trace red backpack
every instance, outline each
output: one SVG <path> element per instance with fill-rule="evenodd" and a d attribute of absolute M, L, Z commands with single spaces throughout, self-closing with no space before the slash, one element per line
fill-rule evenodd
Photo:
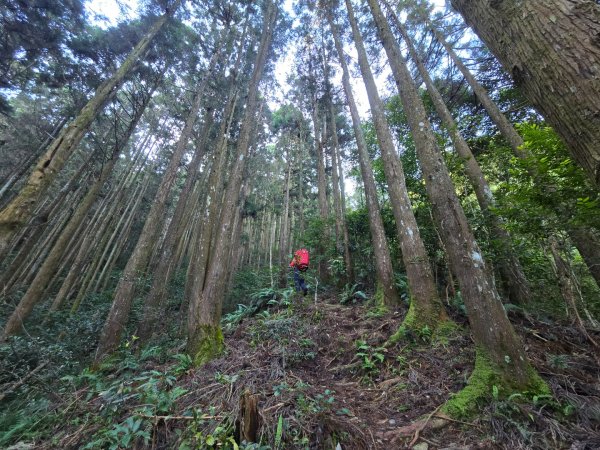
<path fill-rule="evenodd" d="M 300 249 L 295 252 L 296 264 L 299 270 L 303 272 L 307 270 L 309 266 L 309 251 L 303 248 L 301 249 Z"/>

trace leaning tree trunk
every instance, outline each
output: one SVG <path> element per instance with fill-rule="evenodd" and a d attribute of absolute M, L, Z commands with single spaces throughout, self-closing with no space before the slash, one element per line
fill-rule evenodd
<path fill-rule="evenodd" d="M 490 97 L 487 91 L 476 79 L 471 72 L 462 61 L 440 31 L 431 26 L 431 29 L 437 40 L 443 45 L 451 59 L 455 65 L 463 75 L 475 95 L 488 114 L 490 118 L 496 125 L 501 134 L 509 144 L 513 152 L 517 157 L 522 158 L 526 156 L 521 147 L 524 142 L 513 126 L 502 112 L 498 106 Z"/>
<path fill-rule="evenodd" d="M 175 0 L 172 6 L 151 27 L 134 48 L 113 76 L 103 82 L 98 88 L 94 96 L 83 108 L 76 119 L 67 126 L 51 144 L 37 163 L 27 182 L 16 197 L 0 212 L 0 253 L 9 242 L 14 233 L 24 225 L 31 216 L 36 203 L 39 197 L 53 180 L 77 147 L 95 119 L 109 100 L 113 97 L 127 76 L 133 69 L 138 60 L 143 58 L 152 40 L 179 7 L 184 0 Z"/>
<path fill-rule="evenodd" d="M 95 201 L 105 181 L 111 173 L 117 158 L 119 152 L 115 151 L 112 156 L 110 161 L 104 165 L 101 174 L 81 202 L 65 227 L 38 271 L 26 292 L 8 320 L 3 331 L 1 340 L 5 340 L 9 336 L 13 335 L 21 331 L 23 322 L 29 315 L 36 304 L 40 301 L 46 287 L 52 277 L 56 271 L 59 263 L 64 254 L 67 250 L 68 244 L 74 234 L 85 218 L 91 207 Z"/>
<path fill-rule="evenodd" d="M 600 233 L 592 229 L 586 227 L 573 225 L 569 227 L 568 232 L 570 238 L 581 255 L 597 285 L 600 287 Z"/>
<path fill-rule="evenodd" d="M 444 410 L 455 415 L 463 414 L 474 407 L 475 398 L 488 396 L 493 384 L 508 391 L 528 389 L 547 392 L 547 387 L 530 365 L 521 342 L 508 319 L 464 212 L 460 204 L 423 104 L 399 47 L 376 0 L 368 0 L 369 5 L 377 27 L 377 33 L 384 46 L 400 95 L 414 141 L 428 195 L 432 205 L 435 220 L 447 251 L 451 266 L 459 282 L 477 350 L 476 365 L 467 387 L 447 403 Z"/>
<path fill-rule="evenodd" d="M 437 113 L 450 136 L 457 152 L 463 162 L 466 174 L 474 189 L 481 210 L 490 226 L 494 240 L 498 242 L 499 257 L 497 263 L 501 278 L 509 298 L 512 303 L 523 305 L 529 301 L 530 293 L 529 284 L 519 260 L 512 247 L 509 233 L 503 227 L 500 219 L 493 211 L 495 201 L 490 187 L 483 173 L 468 144 L 462 135 L 457 124 L 430 76 L 413 43 L 405 28 L 400 22 L 394 12 L 390 9 L 390 14 L 394 23 L 405 41 L 411 56 L 426 86 Z M 514 131 L 513 127 L 508 123 L 510 129 Z M 517 135 L 518 141 L 521 138 Z"/>
<path fill-rule="evenodd" d="M 396 224 L 398 236 L 402 252 L 402 256 L 406 269 L 411 298 L 410 310 L 403 322 L 403 326 L 415 330 L 420 330 L 427 325 L 433 332 L 441 321 L 447 320 L 445 310 L 439 298 L 434 281 L 431 265 L 414 216 L 407 189 L 402 164 L 397 155 L 387 120 L 385 116 L 384 106 L 379 96 L 373 75 L 368 62 L 367 55 L 355 17 L 351 2 L 346 0 L 346 5 L 356 48 L 361 72 L 366 88 L 378 142 L 381 151 L 384 168 L 388 186 L 388 191 Z"/>
<path fill-rule="evenodd" d="M 245 112 L 240 131 L 234 165 L 230 173 L 226 190 L 223 199 L 222 212 L 216 235 L 214 248 L 201 295 L 189 299 L 188 333 L 187 352 L 197 366 L 206 362 L 218 355 L 223 350 L 223 338 L 220 322 L 226 276 L 228 272 L 231 230 L 237 210 L 236 206 L 240 193 L 240 186 L 247 158 L 253 124 L 258 104 L 258 87 L 266 64 L 277 15 L 277 7 L 272 1 L 268 1 L 263 20 L 263 29 L 254 68 L 249 87 Z"/>
<path fill-rule="evenodd" d="M 564 243 L 560 242 L 556 235 L 551 235 L 547 240 L 552 256 L 552 266 L 557 278 L 562 296 L 567 306 L 567 310 L 573 314 L 576 325 L 582 335 L 596 347 L 599 345 L 588 332 L 578 310 L 577 301 L 578 282 L 573 273 L 568 257 L 564 258 L 562 254 L 564 251 Z"/>
<path fill-rule="evenodd" d="M 380 212 L 375 181 L 359 116 L 350 83 L 350 74 L 345 60 L 345 56 L 337 28 L 329 14 L 328 15 L 329 26 L 334 39 L 339 58 L 343 71 L 343 87 L 350 110 L 352 118 L 354 132 L 358 149 L 360 167 L 363 180 L 372 242 L 374 251 L 377 282 L 376 303 L 392 306 L 400 304 L 400 300 L 396 289 L 388 244 Z"/>
<path fill-rule="evenodd" d="M 488 113 L 493 122 L 496 124 L 502 135 L 509 143 L 515 156 L 522 159 L 527 158 L 531 156 L 527 150 L 523 147 L 524 141 L 496 104 L 489 96 L 486 90 L 475 78 L 457 55 L 441 33 L 434 28 L 432 28 L 437 40 L 444 46 L 454 63 L 459 69 L 473 90 L 475 94 Z M 573 242 L 582 255 L 591 251 L 578 239 L 574 239 Z M 538 172 L 531 167 L 527 170 L 536 183 L 542 183 Z M 570 220 L 559 208 L 555 213 L 563 220 Z M 550 184 L 544 188 L 549 192 L 556 190 Z M 589 258 L 584 258 L 584 260 L 593 274 L 593 268 L 589 264 Z M 521 285 L 517 283 L 510 286 L 512 292 Z M 503 269 L 514 269 L 514 265 Z M 518 272 L 514 272 L 514 276 L 518 276 Z M 499 267 L 502 271 L 503 266 Z"/>
<path fill-rule="evenodd" d="M 511 75 L 521 91 L 563 138 L 573 157 L 585 170 L 590 178 L 596 185 L 600 184 L 600 46 L 597 39 L 600 34 L 600 7 L 595 0 L 548 0 L 544 1 L 528 0 L 519 1 L 511 0 L 451 0 L 452 4 L 463 16 Z"/>
<path fill-rule="evenodd" d="M 192 106 L 178 140 L 173 154 L 161 182 L 133 252 L 128 261 L 115 291 L 113 302 L 102 331 L 96 352 L 95 358 L 97 362 L 117 348 L 120 338 L 128 319 L 134 295 L 136 281 L 146 268 L 150 259 L 153 245 L 159 234 L 166 203 L 170 192 L 176 178 L 181 160 L 184 154 L 201 106 L 203 101 L 208 78 L 208 74 L 203 80 L 194 98 Z"/>
<path fill-rule="evenodd" d="M 212 126 L 212 111 L 207 111 L 201 132 L 201 141 L 197 147 L 191 162 L 188 166 L 187 177 L 181 192 L 172 218 L 169 224 L 165 239 L 160 252 L 160 259 L 154 272 L 152 286 L 146 298 L 141 322 L 138 331 L 138 335 L 142 343 L 146 343 L 151 336 L 156 323 L 164 309 L 164 303 L 167 293 L 167 287 L 169 283 L 176 263 L 174 254 L 179 238 L 178 229 L 188 206 L 187 202 L 192 193 L 192 190 L 197 178 L 197 173 L 206 151 L 206 142 Z"/>

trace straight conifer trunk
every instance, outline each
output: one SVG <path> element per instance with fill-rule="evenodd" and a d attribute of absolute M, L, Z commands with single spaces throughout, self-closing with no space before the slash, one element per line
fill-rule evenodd
<path fill-rule="evenodd" d="M 522 159 L 531 157 L 523 147 L 523 140 L 509 121 L 489 95 L 484 87 L 477 81 L 446 40 L 441 32 L 430 25 L 430 27 L 436 38 L 445 48 L 454 63 L 458 67 L 482 105 L 483 105 L 492 120 L 497 126 L 500 132 L 510 145 L 515 156 Z M 509 284 L 509 291 L 513 300 L 523 297 L 527 292 L 517 292 L 523 290 L 523 285 L 524 278 L 519 282 L 521 276 L 515 264 L 518 260 L 510 255 L 505 253 L 506 264 L 501 264 L 500 269 L 506 273 L 508 278 L 512 273 L 515 282 Z M 600 247 L 587 246 L 580 240 L 571 236 L 574 243 L 580 253 L 588 255 L 584 260 L 593 275 L 594 273 L 594 266 L 590 264 L 593 258 L 590 258 L 590 253 L 595 252 L 596 258 L 600 258 Z M 537 184 L 538 173 L 529 167 L 529 173 Z M 494 230 L 501 238 L 506 232 L 500 227 Z M 564 214 L 558 209 L 555 214 L 564 218 Z M 545 187 L 550 193 L 555 189 L 551 186 Z M 572 230 L 566 230 L 571 234 Z M 393 12 L 388 5 L 388 9 Z M 599 282 L 595 275 L 595 280 Z"/>
<path fill-rule="evenodd" d="M 284 206 L 282 216 L 280 237 L 279 244 L 279 262 L 280 266 L 279 283 L 279 288 L 285 288 L 287 284 L 288 262 L 286 257 L 289 237 L 289 216 L 291 173 L 292 166 L 291 153 L 288 149 L 287 156 L 287 170 L 285 182 Z"/>
<path fill-rule="evenodd" d="M 104 166 L 101 173 L 77 208 L 41 266 L 26 292 L 6 323 L 1 339 L 3 341 L 9 336 L 20 333 L 23 322 L 29 315 L 35 306 L 40 300 L 52 276 L 56 273 L 60 260 L 68 249 L 69 242 L 78 228 L 82 223 L 98 195 L 101 189 L 116 163 L 120 148 L 117 146 L 110 159 Z"/>
<path fill-rule="evenodd" d="M 258 88 L 266 63 L 277 17 L 277 7 L 272 1 L 268 1 L 263 20 L 263 27 L 252 76 L 250 81 L 245 112 L 239 137 L 235 159 L 223 200 L 221 220 L 218 224 L 214 248 L 201 294 L 189 299 L 188 333 L 187 352 L 192 358 L 196 366 L 200 365 L 212 359 L 223 350 L 223 338 L 220 322 L 224 291 L 229 264 L 230 242 L 243 173 L 247 158 L 254 118 L 258 108 Z"/>
<path fill-rule="evenodd" d="M 350 109 L 358 151 L 360 167 L 364 185 L 366 202 L 368 211 L 372 243 L 374 251 L 377 282 L 376 302 L 382 304 L 390 306 L 398 305 L 400 302 L 395 285 L 392 264 L 387 240 L 381 216 L 374 176 L 361 126 L 360 119 L 350 84 L 350 77 L 338 31 L 328 10 L 327 17 L 343 71 L 343 85 L 348 105 Z"/>
<path fill-rule="evenodd" d="M 164 217 L 165 205 L 177 175 L 180 163 L 185 151 L 204 98 L 209 72 L 202 81 L 194 97 L 192 106 L 189 112 L 168 166 L 162 179 L 138 240 L 116 288 L 112 305 L 102 331 L 96 352 L 95 359 L 98 361 L 116 349 L 120 341 L 121 334 L 128 320 L 134 295 L 136 281 L 143 275 L 151 257 L 153 246 L 161 230 L 160 226 L 164 223 Z"/>
<path fill-rule="evenodd" d="M 0 255 L 10 241 L 15 232 L 21 228 L 31 217 L 36 203 L 40 196 L 61 170 L 68 159 L 73 153 L 106 103 L 114 96 L 139 59 L 143 58 L 152 40 L 183 2 L 183 0 L 175 0 L 172 6 L 155 22 L 144 36 L 137 44 L 115 74 L 101 84 L 92 98 L 82 109 L 77 118 L 61 131 L 58 137 L 53 141 L 37 163 L 27 182 L 16 197 L 0 212 Z"/>
<path fill-rule="evenodd" d="M 473 407 L 466 400 L 488 395 L 492 384 L 497 383 L 502 389 L 513 390 L 529 389 L 547 392 L 547 388 L 530 365 L 521 342 L 508 319 L 489 273 L 486 269 L 485 262 L 461 207 L 442 155 L 436 143 L 436 139 L 426 114 L 425 109 L 398 45 L 376 0 L 367 0 L 377 27 L 378 38 L 383 42 L 410 127 L 437 226 L 447 251 L 451 266 L 458 279 L 477 349 L 476 367 L 470 379 L 468 387 L 446 405 L 446 411 L 452 414 L 465 413 L 460 409 Z"/>
<path fill-rule="evenodd" d="M 461 134 L 457 124 L 430 76 L 405 28 L 400 22 L 394 11 L 389 9 L 391 18 L 405 41 L 410 55 L 414 62 L 426 86 L 436 111 L 443 124 L 450 136 L 456 151 L 463 162 L 466 174 L 473 187 L 481 210 L 489 223 L 492 235 L 498 243 L 499 255 L 497 262 L 501 277 L 509 298 L 512 303 L 523 305 L 529 301 L 530 293 L 529 284 L 519 260 L 512 247 L 509 234 L 502 226 L 500 218 L 491 209 L 496 204 L 490 187 L 483 173 L 468 144 Z M 512 126 L 508 124 L 509 128 L 514 132 Z M 517 133 L 517 141 L 521 140 Z"/>
<path fill-rule="evenodd" d="M 377 137 L 382 156 L 392 210 L 394 215 L 403 259 L 405 265 L 411 297 L 411 309 L 404 322 L 405 327 L 421 330 L 424 326 L 428 326 L 431 330 L 435 330 L 440 320 L 447 320 L 444 308 L 439 298 L 434 281 L 431 265 L 414 216 L 407 189 L 402 164 L 398 157 L 393 143 L 393 139 L 385 115 L 383 103 L 380 98 L 368 61 L 367 56 L 350 1 L 346 0 L 346 6 L 358 55 L 359 64 L 369 100 Z"/>
<path fill-rule="evenodd" d="M 177 244 L 181 237 L 178 232 L 182 220 L 188 206 L 187 202 L 192 193 L 192 189 L 196 181 L 199 168 L 207 149 L 206 142 L 212 126 L 212 111 L 208 110 L 201 131 L 201 140 L 188 167 L 186 180 L 181 192 L 172 218 L 168 226 L 165 239 L 160 250 L 160 258 L 157 266 L 153 273 L 153 279 L 152 286 L 146 298 L 141 322 L 138 331 L 138 335 L 142 343 L 146 343 L 151 336 L 156 323 L 164 309 L 164 301 L 167 294 L 167 287 L 171 279 L 176 262 L 174 257 Z"/>
<path fill-rule="evenodd" d="M 511 75 L 521 91 L 563 138 L 573 157 L 584 169 L 593 183 L 600 186 L 600 46 L 598 40 L 600 33 L 600 7 L 595 0 L 500 0 L 451 0 L 452 6 L 456 8 Z"/>
<path fill-rule="evenodd" d="M 345 211 L 343 195 L 341 187 L 341 183 L 343 183 L 343 175 L 341 172 L 340 156 L 338 152 L 339 144 L 336 122 L 336 118 L 332 102 L 330 98 L 330 112 L 332 143 L 331 153 L 332 155 L 332 179 L 333 187 L 334 207 L 336 215 L 336 228 L 338 231 L 337 242 L 338 240 L 338 251 L 344 255 L 344 259 L 346 276 L 346 283 L 353 284 L 354 280 L 353 266 L 351 257 L 348 231 L 345 216 Z"/>

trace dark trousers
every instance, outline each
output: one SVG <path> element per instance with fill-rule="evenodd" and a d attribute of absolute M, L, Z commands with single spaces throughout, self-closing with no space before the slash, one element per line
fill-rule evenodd
<path fill-rule="evenodd" d="M 297 267 L 294 267 L 294 279 L 295 287 L 297 292 L 303 291 L 305 294 L 307 290 L 305 283 L 305 280 Z"/>

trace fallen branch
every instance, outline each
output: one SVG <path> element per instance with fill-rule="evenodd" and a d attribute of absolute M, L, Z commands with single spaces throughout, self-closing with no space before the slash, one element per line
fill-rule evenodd
<path fill-rule="evenodd" d="M 434 414 L 434 417 L 442 419 L 448 421 L 465 425 L 471 426 L 476 428 L 481 429 L 481 427 L 473 423 L 467 422 L 462 421 L 453 419 L 446 415 L 442 414 L 436 414 L 438 413 Z"/>
<path fill-rule="evenodd" d="M 142 414 L 136 414 L 137 416 L 150 419 L 154 419 L 155 421 L 162 420 L 193 420 L 198 419 L 202 420 L 217 419 L 221 419 L 225 416 L 209 416 L 205 415 L 197 417 L 191 416 L 173 416 L 169 415 L 165 416 L 152 415 Z"/>
<path fill-rule="evenodd" d="M 50 362 L 46 361 L 39 365 L 33 370 L 21 379 L 15 382 L 7 388 L 2 392 L 0 394 L 0 401 L 2 401 L 7 395 L 15 390 L 27 382 L 27 380 L 34 376 L 38 372 L 46 366 Z"/>
<path fill-rule="evenodd" d="M 267 408 L 263 410 L 263 413 L 265 413 L 274 409 L 277 409 L 285 405 L 285 403 L 278 403 L 274 405 Z"/>
<path fill-rule="evenodd" d="M 413 438 L 409 444 L 409 447 L 411 447 L 418 441 L 420 432 L 425 428 L 434 414 L 436 414 L 442 405 L 440 405 L 431 413 L 430 413 L 426 420 L 424 422 L 422 426 L 417 428 L 414 433 Z"/>

